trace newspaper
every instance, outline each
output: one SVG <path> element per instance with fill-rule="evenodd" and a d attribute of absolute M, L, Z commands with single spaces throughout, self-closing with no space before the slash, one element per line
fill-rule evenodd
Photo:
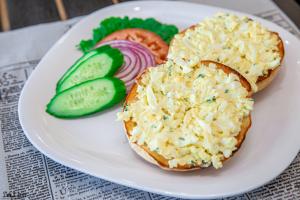
<path fill-rule="evenodd" d="M 0 125 L 0 199 L 7 200 L 62 200 L 66 199 L 83 200 L 108 199 L 119 200 L 176 200 L 176 198 L 167 197 L 130 188 L 113 183 L 85 174 L 64 166 L 48 158 L 36 149 L 26 138 L 19 123 L 17 110 L 18 104 L 18 99 L 23 86 L 30 74 L 48 49 L 55 41 L 75 23 L 80 19 L 76 18 L 73 20 L 36 26 L 6 33 L 0 34 Z M 300 153 L 291 165 L 278 177 L 268 184 L 248 193 L 224 199 L 231 200 L 270 199 L 300 199 Z M 251 13 L 275 22 L 299 37 L 299 31 L 293 23 L 272 3 L 268 1 L 268 6 L 260 6 L 259 11 Z M 229 1 L 209 1 L 215 5 L 218 3 L 222 6 L 221 2 L 231 2 Z M 223 7 L 230 7 L 228 3 Z M 254 6 L 256 1 L 252 1 Z"/>

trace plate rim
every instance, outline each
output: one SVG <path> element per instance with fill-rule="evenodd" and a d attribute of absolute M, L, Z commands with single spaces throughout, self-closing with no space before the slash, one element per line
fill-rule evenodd
<path fill-rule="evenodd" d="M 20 95 L 18 103 L 18 115 L 21 126 L 24 133 L 33 146 L 49 158 L 63 165 L 76 170 L 105 180 L 132 188 L 135 188 L 140 190 L 163 195 L 182 198 L 198 199 L 199 198 L 204 199 L 202 198 L 209 199 L 216 198 L 233 196 L 245 193 L 262 186 L 268 183 L 274 179 L 282 173 L 285 169 L 289 167 L 299 152 L 300 146 L 298 150 L 292 157 L 288 165 L 281 169 L 278 174 L 268 179 L 263 181 L 259 184 L 242 189 L 238 191 L 230 192 L 221 195 L 219 194 L 204 195 L 198 194 L 197 195 L 177 192 L 177 193 L 165 191 L 160 190 L 162 189 L 153 188 L 146 186 L 141 186 L 134 182 L 125 182 L 121 180 L 108 177 L 104 174 L 100 175 L 96 173 L 88 171 L 88 169 L 78 167 L 74 161 L 67 159 L 51 150 L 52 149 L 42 145 L 37 142 L 36 138 L 32 137 L 33 135 L 26 131 L 26 126 L 24 123 L 22 113 L 24 93 L 27 91 L 28 84 L 33 76 L 37 73 L 36 69 L 40 69 L 41 64 L 43 60 L 47 59 L 50 53 L 62 42 L 71 34 L 83 24 L 88 23 L 89 19 L 100 12 L 104 10 L 108 10 L 113 9 L 120 7 L 127 6 L 145 6 L 145 4 L 160 4 L 164 3 L 179 4 L 184 4 L 192 6 L 197 6 L 208 9 L 218 9 L 224 12 L 228 12 L 240 15 L 248 16 L 252 18 L 260 21 L 267 24 L 271 24 L 275 26 L 288 34 L 293 40 L 297 41 L 300 48 L 300 43 L 298 39 L 293 35 L 289 32 L 285 30 L 281 27 L 274 23 L 261 18 L 250 14 L 219 7 L 206 5 L 198 3 L 187 2 L 177 1 L 131 1 L 129 2 L 124 2 L 108 6 L 95 11 L 79 20 L 72 28 L 62 35 L 60 39 L 53 44 L 53 45 L 42 58 L 25 83 Z"/>

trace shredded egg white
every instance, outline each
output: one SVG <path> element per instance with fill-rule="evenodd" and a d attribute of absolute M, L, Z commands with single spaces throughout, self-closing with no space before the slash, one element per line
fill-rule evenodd
<path fill-rule="evenodd" d="M 222 63 L 233 68 L 242 74 L 250 83 L 253 91 L 257 91 L 256 83 L 259 76 L 263 76 L 269 73 L 267 71 L 273 69 L 280 65 L 281 58 L 279 51 L 278 44 L 280 41 L 277 35 L 272 33 L 260 24 L 246 17 L 240 17 L 230 14 L 220 13 L 199 23 L 193 29 L 189 29 L 183 34 L 177 34 L 171 43 L 168 55 L 168 58 L 173 60 L 176 63 L 182 66 L 186 72 L 191 71 L 193 66 L 201 60 L 211 60 Z"/>
<path fill-rule="evenodd" d="M 140 145 L 146 145 L 151 151 L 155 151 L 167 159 L 170 168 L 186 164 L 205 167 L 212 165 L 216 168 L 222 167 L 222 160 L 231 156 L 236 147 L 237 141 L 236 137 L 240 132 L 243 119 L 248 115 L 253 106 L 253 100 L 247 96 L 248 92 L 241 84 L 238 76 L 232 73 L 228 74 L 217 68 L 215 64 L 193 66 L 194 70 L 187 72 L 180 66 L 170 61 L 157 67 L 151 68 L 143 76 L 137 87 L 137 99 L 126 106 L 123 112 L 118 114 L 119 119 L 126 121 L 131 120 L 136 122 L 136 127 L 132 130 L 130 140 Z"/>

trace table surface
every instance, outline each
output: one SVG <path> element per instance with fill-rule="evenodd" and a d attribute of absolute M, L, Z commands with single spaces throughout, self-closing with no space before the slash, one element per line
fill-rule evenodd
<path fill-rule="evenodd" d="M 37 24 L 56 21 L 69 19 L 75 17 L 85 15 L 104 7 L 121 2 L 129 1 L 131 0 L 62 0 L 21 0 L 0 0 L 0 7 L 1 27 L 0 31 L 7 31 L 20 28 Z M 273 0 L 291 19 L 300 29 L 300 0 Z"/>

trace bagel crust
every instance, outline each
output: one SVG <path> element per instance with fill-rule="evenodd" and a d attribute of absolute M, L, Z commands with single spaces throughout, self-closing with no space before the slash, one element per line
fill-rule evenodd
<path fill-rule="evenodd" d="M 265 75 L 258 76 L 256 81 L 254 85 L 254 82 L 252 88 L 253 92 L 258 92 L 262 90 L 268 86 L 271 83 L 278 73 L 284 57 L 284 47 L 283 42 L 278 33 L 276 32 L 269 31 L 267 32 L 271 34 L 270 35 L 275 37 L 278 43 L 277 44 L 277 48 L 276 52 L 278 52 L 279 57 L 280 61 L 279 64 L 271 69 L 267 70 L 268 71 L 263 74 Z M 192 26 L 184 30 L 178 34 L 177 38 L 184 38 L 184 37 L 187 33 L 188 32 L 194 31 L 197 29 L 198 25 L 192 25 Z M 174 59 L 175 55 L 175 53 L 173 57 L 169 55 L 173 53 L 173 46 L 175 45 L 176 41 L 176 37 L 174 37 L 170 44 L 170 48 L 168 58 L 170 59 Z M 224 62 L 219 60 L 215 60 L 214 58 L 209 56 L 205 56 L 204 60 L 205 59 L 213 60 L 229 66 L 235 69 L 236 69 L 236 66 L 233 66 L 232 63 Z M 244 74 L 240 72 L 245 77 L 247 77 L 247 74 Z M 254 20 L 248 18 L 249 22 Z M 275 52 L 274 49 L 273 52 Z"/>
<path fill-rule="evenodd" d="M 131 147 L 136 153 L 147 161 L 153 164 L 158 166 L 163 169 L 173 171 L 188 171 L 197 170 L 202 168 L 204 166 L 187 164 L 183 165 L 178 164 L 177 167 L 170 167 L 168 162 L 169 160 L 164 157 L 156 152 L 155 151 L 151 151 L 149 147 L 145 144 L 141 145 L 137 144 L 137 142 L 132 142 L 130 139 L 132 135 L 132 131 L 137 124 L 131 119 L 124 122 L 124 126 L 126 133 L 128 139 Z M 201 64 L 207 66 L 212 63 L 216 65 L 218 70 L 219 69 L 223 70 L 227 75 L 232 73 L 238 76 L 240 80 L 241 85 L 247 90 L 249 94 L 248 97 L 250 97 L 252 92 L 251 87 L 247 80 L 237 72 L 229 67 L 222 64 L 211 61 L 201 61 Z M 236 149 L 230 157 L 239 149 L 244 140 L 246 136 L 247 132 L 251 125 L 251 118 L 250 114 L 243 118 L 241 125 L 240 133 L 235 137 L 237 141 Z M 142 75 L 138 77 L 137 82 L 133 86 L 126 99 L 124 105 L 124 109 L 126 109 L 126 106 L 130 104 L 135 101 L 136 101 L 137 97 L 137 93 L 138 85 L 141 81 L 144 74 L 150 72 L 147 69 Z M 222 163 L 229 158 L 222 158 Z"/>
<path fill-rule="evenodd" d="M 259 91 L 260 91 L 266 88 L 273 80 L 277 75 L 281 67 L 283 60 L 285 52 L 284 51 L 284 47 L 283 42 L 278 33 L 274 32 L 271 33 L 274 34 L 278 37 L 278 38 L 279 41 L 278 46 L 280 57 L 280 65 L 279 65 L 275 68 L 272 70 L 268 70 L 268 73 L 264 76 L 259 76 L 256 83 L 258 90 Z"/>

